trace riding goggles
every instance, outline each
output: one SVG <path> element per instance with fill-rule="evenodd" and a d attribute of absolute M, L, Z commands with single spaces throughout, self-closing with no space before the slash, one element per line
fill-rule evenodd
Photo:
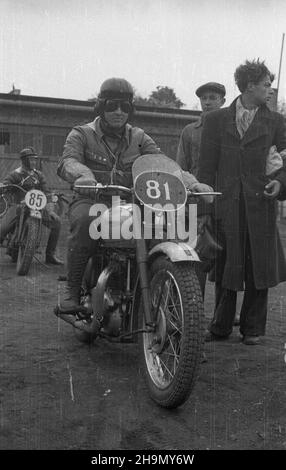
<path fill-rule="evenodd" d="M 131 104 L 129 101 L 115 100 L 106 100 L 104 104 L 104 111 L 107 112 L 112 112 L 116 111 L 120 106 L 121 111 L 124 113 L 129 114 L 129 113 L 131 110 Z"/>

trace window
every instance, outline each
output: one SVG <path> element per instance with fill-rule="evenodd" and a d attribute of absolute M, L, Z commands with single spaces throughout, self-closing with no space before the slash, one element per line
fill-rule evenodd
<path fill-rule="evenodd" d="M 0 129 L 0 145 L 10 145 L 10 133 L 5 129 Z"/>
<path fill-rule="evenodd" d="M 65 137 L 60 135 L 43 135 L 43 155 L 47 155 L 58 156 L 62 155 L 64 143 L 65 143 Z"/>
<path fill-rule="evenodd" d="M 23 133 L 19 131 L 17 132 L 11 132 L 10 145 L 9 152 L 13 154 L 13 153 L 18 154 L 22 149 L 27 147 L 34 146 L 33 143 L 33 134 L 29 133 Z"/>

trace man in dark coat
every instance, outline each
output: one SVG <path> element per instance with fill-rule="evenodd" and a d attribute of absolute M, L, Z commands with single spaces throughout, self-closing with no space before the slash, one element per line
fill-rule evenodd
<path fill-rule="evenodd" d="M 221 256 L 217 261 L 214 276 L 216 284 L 216 302 L 214 316 L 209 328 L 206 340 L 226 339 L 231 333 L 236 307 L 237 291 L 245 290 L 240 317 L 240 330 L 245 344 L 258 345 L 261 336 L 265 334 L 268 288 L 286 280 L 286 265 L 276 225 L 277 207 L 277 199 L 285 197 L 286 183 L 286 139 L 284 119 L 280 114 L 270 111 L 266 105 L 267 101 L 272 93 L 271 84 L 274 78 L 264 63 L 258 60 L 251 62 L 247 61 L 235 70 L 235 80 L 241 94 L 230 106 L 210 113 L 206 116 L 203 129 L 199 165 L 198 179 L 222 192 L 222 196 L 218 197 L 215 204 L 215 216 L 218 236 L 224 248 Z M 270 149 L 275 148 L 281 157 L 274 172 L 269 173 L 268 168 L 274 169 Z"/>

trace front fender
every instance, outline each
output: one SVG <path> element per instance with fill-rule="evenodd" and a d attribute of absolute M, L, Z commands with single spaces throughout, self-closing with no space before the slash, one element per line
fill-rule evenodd
<path fill-rule="evenodd" d="M 40 210 L 34 209 L 30 209 L 30 216 L 37 219 L 42 219 L 42 214 Z"/>
<path fill-rule="evenodd" d="M 192 248 L 189 244 L 182 242 L 170 241 L 158 243 L 149 251 L 148 256 L 148 261 L 156 255 L 162 253 L 166 255 L 173 262 L 187 261 L 191 261 L 200 262 L 200 259 L 194 248 Z"/>

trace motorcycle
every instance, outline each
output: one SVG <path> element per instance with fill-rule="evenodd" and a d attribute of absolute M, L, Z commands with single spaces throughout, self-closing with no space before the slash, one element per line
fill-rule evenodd
<path fill-rule="evenodd" d="M 27 191 L 21 186 L 13 184 L 1 185 L 1 202 L 0 206 L 1 210 L 1 216 L 5 215 L 9 206 L 9 191 L 15 189 L 20 190 L 25 195 L 17 206 L 17 220 L 13 230 L 6 236 L 6 243 L 7 253 L 16 264 L 16 271 L 18 275 L 24 275 L 28 274 L 32 261 L 39 247 L 41 239 L 42 221 L 42 212 L 48 203 L 53 203 L 56 211 L 60 216 L 63 211 L 63 204 L 69 202 L 62 193 L 53 192 L 46 195 L 41 191 L 37 189 L 32 189 Z"/>
<path fill-rule="evenodd" d="M 183 241 L 174 236 L 173 224 L 178 222 L 177 215 L 184 213 L 188 194 L 181 177 L 181 170 L 176 162 L 163 155 L 144 155 L 135 161 L 132 168 L 134 185 L 132 189 L 112 184 L 103 186 L 98 183 L 95 187 L 97 202 L 90 210 L 90 215 L 95 216 L 100 213 L 100 217 L 95 217 L 89 229 L 90 236 L 97 240 L 97 251 L 88 262 L 82 285 L 80 300 L 83 310 L 74 315 L 60 312 L 57 306 L 54 313 L 61 319 L 71 324 L 78 340 L 90 344 L 99 336 L 114 342 L 139 342 L 141 367 L 151 398 L 160 406 L 171 409 L 182 405 L 190 396 L 199 373 L 204 343 L 204 317 L 202 296 L 194 265 L 200 261 L 194 247 L 195 241 Z M 101 204 L 115 197 L 112 204 Z M 199 193 L 188 193 L 192 197 Z"/>

